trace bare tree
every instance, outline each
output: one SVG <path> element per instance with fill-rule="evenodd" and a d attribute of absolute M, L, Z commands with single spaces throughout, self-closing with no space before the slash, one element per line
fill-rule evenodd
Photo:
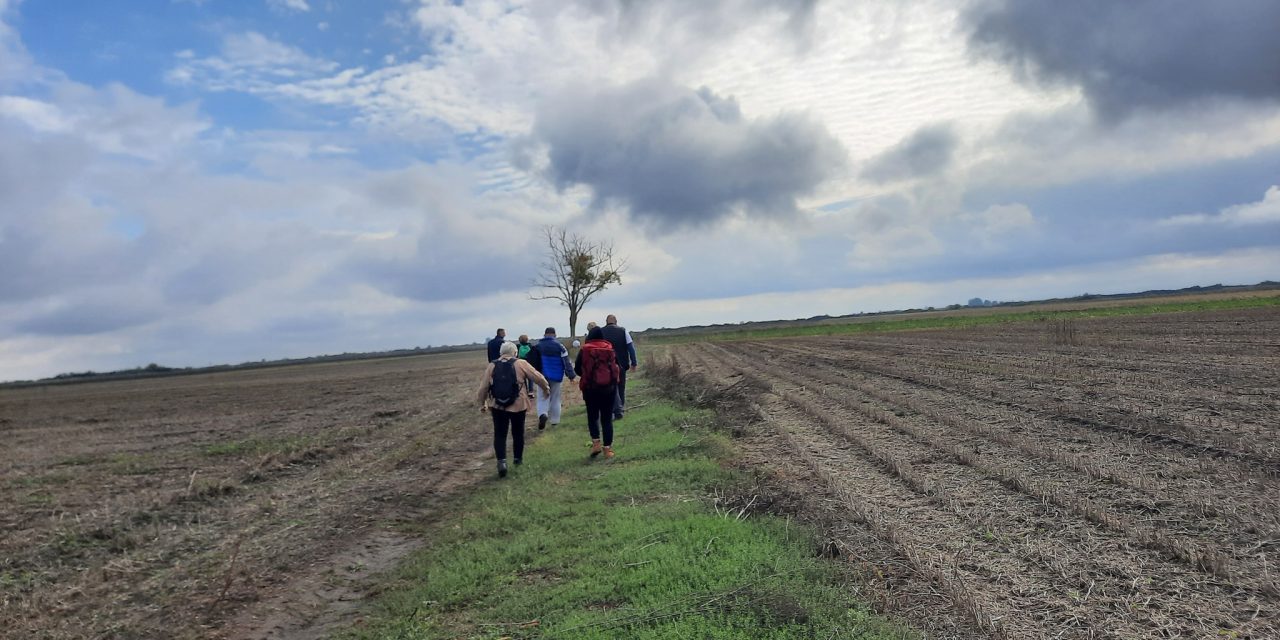
<path fill-rule="evenodd" d="M 611 285 L 621 284 L 621 274 L 627 268 L 625 259 L 615 262 L 612 242 L 594 242 L 578 234 L 548 226 L 544 230 L 548 253 L 533 284 L 539 292 L 531 293 L 531 298 L 537 300 L 557 300 L 569 309 L 570 338 L 576 338 L 576 326 L 579 314 L 591 298 Z"/>

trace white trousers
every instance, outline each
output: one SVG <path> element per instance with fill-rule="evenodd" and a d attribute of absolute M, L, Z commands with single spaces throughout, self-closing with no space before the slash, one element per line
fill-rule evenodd
<path fill-rule="evenodd" d="M 537 404 L 538 415 L 547 415 L 551 424 L 558 424 L 561 417 L 561 389 L 562 381 L 549 381 L 548 382 L 550 389 L 549 394 L 544 394 L 540 388 L 538 389 Z"/>

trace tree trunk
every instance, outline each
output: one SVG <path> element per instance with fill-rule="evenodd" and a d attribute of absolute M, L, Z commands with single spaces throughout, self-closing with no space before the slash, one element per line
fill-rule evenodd
<path fill-rule="evenodd" d="M 577 338 L 576 333 L 576 324 L 578 317 L 578 310 L 571 308 L 569 317 L 570 327 L 570 341 L 571 341 Z"/>

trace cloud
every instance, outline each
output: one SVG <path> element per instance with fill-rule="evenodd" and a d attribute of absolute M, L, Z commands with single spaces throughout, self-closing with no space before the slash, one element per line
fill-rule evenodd
<path fill-rule="evenodd" d="M 862 178 L 878 183 L 885 183 L 934 176 L 946 170 L 951 164 L 959 140 L 953 126 L 949 124 L 936 124 L 922 127 L 893 147 L 872 158 L 860 174 Z"/>
<path fill-rule="evenodd" d="M 1009 65 L 1020 78 L 1043 83 L 1078 85 L 1097 113 L 1114 121 L 1140 108 L 1159 110 L 1219 99 L 1276 101 L 1280 93 L 1280 38 L 1276 37 L 1276 25 L 1280 25 L 1280 4 L 1270 0 L 1241 0 L 1225 4 L 1211 2 L 1150 0 L 1061 2 L 1057 0 L 994 0 L 975 4 L 965 16 L 971 29 L 970 46 L 976 52 Z"/>
<path fill-rule="evenodd" d="M 617 87 L 569 89 L 540 106 L 531 137 L 547 149 L 547 175 L 560 189 L 580 185 L 590 188 L 598 205 L 616 204 L 625 207 L 636 220 L 665 231 L 711 223 L 741 211 L 749 216 L 764 218 L 790 217 L 797 212 L 796 200 L 845 168 L 846 151 L 822 125 L 800 114 L 785 113 L 766 118 L 747 119 L 732 98 L 722 98 L 706 88 L 695 90 L 652 79 Z"/>
<path fill-rule="evenodd" d="M 171 84 L 192 85 L 211 91 L 239 91 L 251 93 L 276 93 L 279 83 L 297 82 L 320 77 L 337 71 L 339 64 L 311 56 L 300 49 L 272 39 L 254 31 L 226 34 L 221 42 L 219 55 L 200 58 L 192 57 L 189 51 L 180 51 L 175 56 L 179 63 L 167 72 L 166 78 Z"/>
<path fill-rule="evenodd" d="M 1159 221 L 1162 226 L 1223 225 L 1234 227 L 1280 223 L 1280 186 L 1272 186 L 1267 189 L 1262 200 L 1228 207 L 1215 214 L 1196 213 L 1175 216 Z"/>
<path fill-rule="evenodd" d="M 790 38 L 799 51 L 807 48 L 813 35 L 817 0 L 703 0 L 696 2 L 677 0 L 649 0 L 641 3 L 628 0 L 580 0 L 571 7 L 595 15 L 601 21 L 599 37 L 604 48 L 619 40 L 625 44 L 643 42 L 668 60 L 663 64 L 688 64 L 692 59 L 705 55 L 738 33 L 763 25 L 776 34 L 779 29 Z M 570 4 L 557 1 L 560 11 L 568 11 Z"/>
<path fill-rule="evenodd" d="M 281 11 L 307 12 L 311 10 L 307 0 L 267 0 L 267 4 L 273 9 Z"/>

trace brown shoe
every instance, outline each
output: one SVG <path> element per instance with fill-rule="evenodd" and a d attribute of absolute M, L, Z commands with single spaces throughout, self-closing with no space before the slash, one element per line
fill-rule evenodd
<path fill-rule="evenodd" d="M 602 449 L 601 443 L 599 439 L 593 439 L 591 447 L 590 456 L 594 457 L 601 453 Z"/>
<path fill-rule="evenodd" d="M 611 446 L 605 446 L 604 449 L 604 455 L 605 459 L 610 459 L 614 457 L 614 452 Z"/>

